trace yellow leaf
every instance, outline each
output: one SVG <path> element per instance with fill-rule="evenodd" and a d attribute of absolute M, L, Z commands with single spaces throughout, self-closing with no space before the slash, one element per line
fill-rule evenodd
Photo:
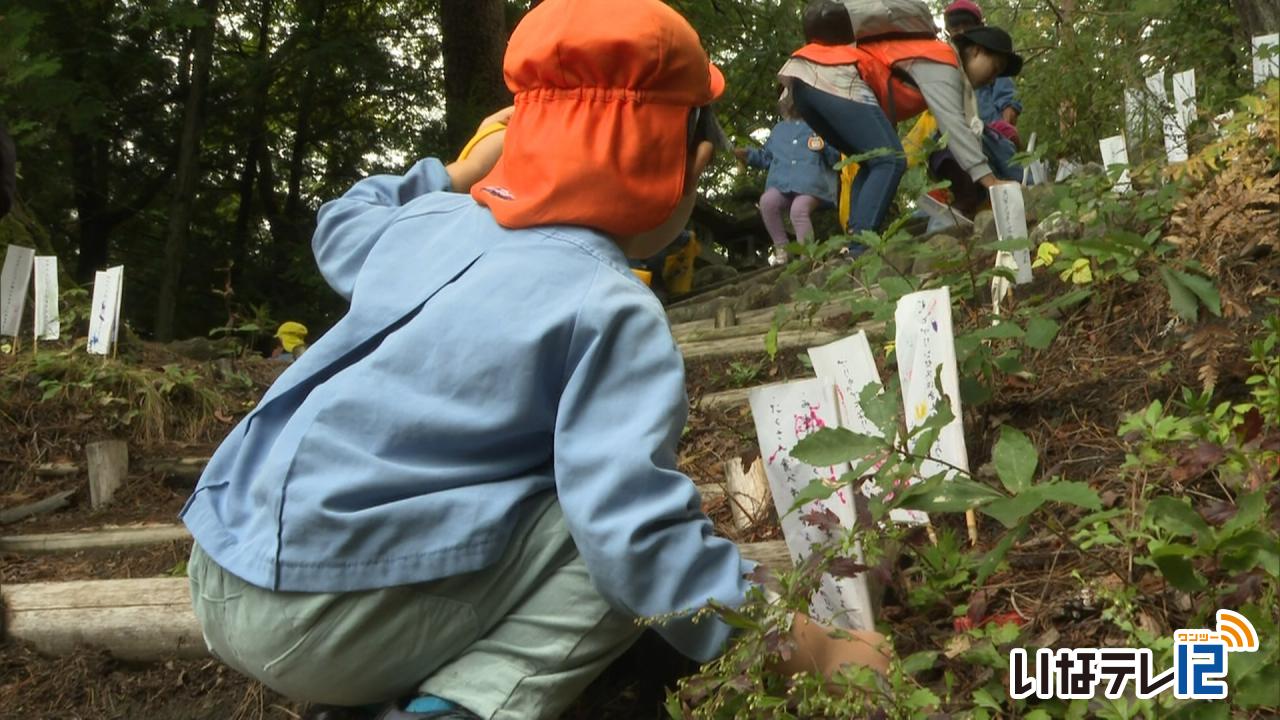
<path fill-rule="evenodd" d="M 1036 259 L 1033 263 L 1033 268 L 1044 267 L 1051 265 L 1054 260 L 1061 251 L 1057 246 L 1050 242 L 1042 242 L 1037 249 Z"/>
<path fill-rule="evenodd" d="M 1081 258 L 1074 261 L 1071 267 L 1061 272 L 1059 277 L 1064 281 L 1069 281 L 1074 284 L 1081 285 L 1091 283 L 1093 278 L 1089 259 Z"/>

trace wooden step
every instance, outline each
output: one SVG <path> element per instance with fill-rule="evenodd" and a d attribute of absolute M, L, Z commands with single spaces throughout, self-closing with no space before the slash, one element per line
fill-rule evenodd
<path fill-rule="evenodd" d="M 81 646 L 108 649 L 114 656 L 128 660 L 152 661 L 173 658 L 194 658 L 208 655 L 200 629 L 192 610 L 187 578 L 138 579 L 35 583 L 3 586 L 0 590 L 7 613 L 5 628 L 7 637 L 28 642 L 44 653 L 57 656 L 72 654 Z"/>
<path fill-rule="evenodd" d="M 753 310 L 744 311 L 737 313 L 737 327 L 749 326 L 754 327 L 764 327 L 762 332 L 767 332 L 773 321 L 779 307 L 784 307 L 790 312 L 809 304 L 792 302 L 782 306 L 774 306 Z M 862 291 L 853 291 L 835 296 L 818 310 L 814 317 L 816 323 L 847 313 L 849 300 L 865 295 Z M 715 319 L 686 321 L 672 326 L 672 334 L 679 341 L 690 339 L 699 334 L 715 329 Z M 878 287 L 872 290 L 878 293 Z"/>
<path fill-rule="evenodd" d="M 695 341 L 680 344 L 681 351 L 686 361 L 720 358 L 746 354 L 765 355 L 765 335 L 763 334 L 714 340 Z M 799 330 L 783 331 L 778 334 L 777 345 L 779 351 L 803 348 L 830 343 L 844 336 L 848 333 L 815 328 Z"/>
<path fill-rule="evenodd" d="M 191 607 L 188 579 L 179 577 L 39 583 L 6 585 L 0 588 L 0 595 L 7 610 L 3 626 L 7 637 L 30 643 L 43 653 L 58 656 L 74 653 L 82 646 L 103 648 L 122 660 L 153 661 L 175 658 L 197 658 L 208 654 L 200 629 Z M 742 556 L 770 567 L 788 567 L 792 560 L 782 540 L 741 545 Z"/>
<path fill-rule="evenodd" d="M 94 549 L 114 549 L 188 540 L 190 535 L 185 526 L 180 524 L 159 524 L 135 527 L 104 528 L 96 530 L 0 537 L 0 553 L 44 553 L 71 552 Z"/>

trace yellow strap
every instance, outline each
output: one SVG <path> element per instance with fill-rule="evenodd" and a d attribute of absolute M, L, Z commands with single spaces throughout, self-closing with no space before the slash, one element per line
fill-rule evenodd
<path fill-rule="evenodd" d="M 479 129 L 475 135 L 468 142 L 464 147 L 459 155 L 458 160 L 463 160 L 467 158 L 478 144 L 488 137 L 499 132 L 504 131 L 507 127 L 505 123 L 492 123 Z"/>

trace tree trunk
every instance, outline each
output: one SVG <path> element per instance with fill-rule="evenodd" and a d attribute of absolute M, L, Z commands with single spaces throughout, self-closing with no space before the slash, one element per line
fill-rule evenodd
<path fill-rule="evenodd" d="M 1242 30 L 1248 38 L 1271 33 L 1280 32 L 1280 4 L 1273 0 L 1232 0 L 1233 5 L 1241 21 Z"/>
<path fill-rule="evenodd" d="M 80 284 L 86 284 L 92 280 L 94 272 L 104 267 L 108 259 L 108 240 L 111 229 L 108 218 L 107 198 L 108 194 L 105 169 L 99 166 L 100 142 L 96 142 L 84 133 L 69 133 L 71 153 L 73 196 L 76 207 L 79 239 L 79 251 L 75 277 Z"/>
<path fill-rule="evenodd" d="M 233 287 L 238 283 L 247 261 L 253 206 L 253 191 L 258 178 L 258 170 L 261 156 L 265 150 L 267 103 L 270 86 L 273 78 L 273 70 L 270 61 L 270 29 L 274 6 L 273 0 L 261 0 L 259 7 L 259 22 L 257 44 L 254 63 L 255 80 L 251 92 L 251 116 L 246 135 L 248 139 L 238 190 L 239 202 L 233 237 L 232 274 Z"/>
<path fill-rule="evenodd" d="M 194 30 L 194 53 L 177 168 L 177 179 L 170 213 L 156 325 L 156 337 L 163 342 L 173 340 L 178 287 L 189 235 L 192 210 L 199 177 L 199 146 L 204 124 L 204 104 L 211 67 L 216 29 L 218 0 L 200 0 L 199 6 L 205 22 Z"/>
<path fill-rule="evenodd" d="M 505 23 L 504 0 L 442 0 L 440 12 L 445 81 L 446 137 L 451 155 L 463 147 L 482 118 L 511 103 L 511 97 L 505 86 L 502 70 L 502 63 L 507 37 Z"/>

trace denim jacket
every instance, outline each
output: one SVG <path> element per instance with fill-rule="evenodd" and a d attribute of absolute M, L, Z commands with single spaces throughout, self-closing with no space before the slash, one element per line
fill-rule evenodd
<path fill-rule="evenodd" d="M 831 204 L 836 203 L 838 176 L 833 169 L 840 159 L 840 153 L 821 139 L 803 120 L 784 120 L 775 126 L 763 148 L 749 150 L 747 162 L 750 166 L 768 170 L 766 186 L 784 192 L 811 195 Z M 817 150 L 811 149 L 809 142 L 813 139 L 822 146 Z"/>

